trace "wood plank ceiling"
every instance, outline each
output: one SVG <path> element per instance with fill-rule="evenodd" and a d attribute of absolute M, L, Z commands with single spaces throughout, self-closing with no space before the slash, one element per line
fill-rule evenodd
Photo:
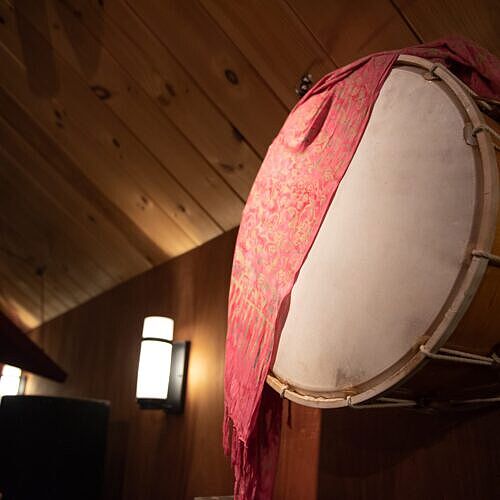
<path fill-rule="evenodd" d="M 499 56 L 500 7 L 497 0 L 242 0 L 61 0 L 0 0 L 0 308 L 20 325 L 31 329 L 43 319 L 47 320 L 164 261 L 182 253 L 238 225 L 244 204 L 265 152 L 297 98 L 294 90 L 301 76 L 310 72 L 314 79 L 367 53 L 409 45 L 451 34 L 469 36 Z"/>

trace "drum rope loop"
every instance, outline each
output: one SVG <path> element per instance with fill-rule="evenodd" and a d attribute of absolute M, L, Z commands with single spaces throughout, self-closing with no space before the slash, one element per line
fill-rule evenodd
<path fill-rule="evenodd" d="M 500 143 L 500 134 L 495 131 L 494 129 L 489 126 L 485 124 L 481 124 L 481 125 L 474 127 L 474 128 L 471 133 L 473 137 L 476 137 L 479 132 L 487 132 L 495 139 Z M 500 145 L 494 142 L 493 145 L 496 150 L 500 150 Z"/>
<path fill-rule="evenodd" d="M 281 399 L 284 399 L 285 397 L 285 392 L 289 389 L 289 385 L 285 384 L 281 387 L 279 395 Z"/>
<path fill-rule="evenodd" d="M 500 266 L 500 256 L 481 250 L 473 250 L 472 253 L 473 257 L 483 258 L 488 260 L 490 264 L 494 265 L 495 266 Z"/>

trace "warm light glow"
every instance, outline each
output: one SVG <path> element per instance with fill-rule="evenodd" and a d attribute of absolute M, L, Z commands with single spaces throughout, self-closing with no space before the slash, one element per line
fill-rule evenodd
<path fill-rule="evenodd" d="M 137 399 L 166 399 L 168 394 L 168 389 L 170 373 L 172 346 L 169 342 L 173 340 L 173 335 L 174 321 L 166 317 L 153 316 L 145 318 L 144 322 L 139 363 L 136 394 Z"/>
<path fill-rule="evenodd" d="M 19 393 L 19 389 L 21 381 L 21 369 L 10 365 L 4 365 L 2 370 L 2 374 L 0 377 L 0 397 L 7 395 L 16 395 Z"/>

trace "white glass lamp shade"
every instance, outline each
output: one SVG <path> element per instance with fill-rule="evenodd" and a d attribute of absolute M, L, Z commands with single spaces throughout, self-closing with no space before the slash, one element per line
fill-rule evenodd
<path fill-rule="evenodd" d="M 152 338 L 164 340 L 172 342 L 173 338 L 174 324 L 174 320 L 170 318 L 166 317 L 158 316 L 149 316 L 144 319 L 142 338 Z"/>
<path fill-rule="evenodd" d="M 21 376 L 22 372 L 19 368 L 9 365 L 4 365 L 2 371 L 0 378 L 0 397 L 8 395 L 18 395 L 21 382 Z"/>
<path fill-rule="evenodd" d="M 137 399 L 166 399 L 168 394 L 172 348 L 174 321 L 170 318 L 157 316 L 145 317 L 143 329 L 139 362 L 136 395 Z"/>

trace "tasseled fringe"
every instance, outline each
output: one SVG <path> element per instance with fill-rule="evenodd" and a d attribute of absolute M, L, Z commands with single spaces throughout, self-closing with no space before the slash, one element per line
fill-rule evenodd
<path fill-rule="evenodd" d="M 282 402 L 277 393 L 265 385 L 263 392 L 263 399 L 258 414 L 256 424 L 246 443 L 239 435 L 226 405 L 224 411 L 223 436 L 223 443 L 225 454 L 230 457 L 235 479 L 234 492 L 234 500 L 271 500 L 276 472 L 279 447 Z"/>
<path fill-rule="evenodd" d="M 226 407 L 224 410 L 223 438 L 224 453 L 230 457 L 235 480 L 234 489 L 234 496 L 235 500 L 257 500 L 258 479 L 257 474 L 258 463 L 252 463 L 250 456 L 249 449 L 245 442 L 239 437 Z"/>

